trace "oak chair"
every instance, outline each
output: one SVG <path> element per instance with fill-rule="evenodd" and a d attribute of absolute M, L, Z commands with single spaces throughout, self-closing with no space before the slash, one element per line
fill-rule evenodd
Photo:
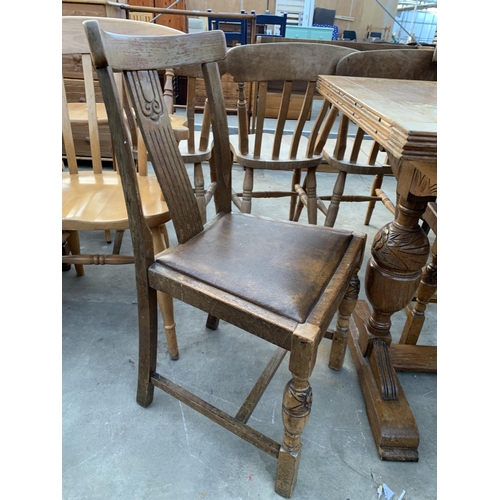
<path fill-rule="evenodd" d="M 130 227 L 121 184 L 120 172 L 115 169 L 104 168 L 101 158 L 99 125 L 108 125 L 108 116 L 94 75 L 88 42 L 83 27 L 83 21 L 93 18 L 78 16 L 62 16 L 62 47 L 63 61 L 70 59 L 72 68 L 71 75 L 83 74 L 85 89 L 85 102 L 73 102 L 67 98 L 74 83 L 71 78 L 63 78 L 62 87 L 62 127 L 63 143 L 67 166 L 62 167 L 62 220 L 63 242 L 70 249 L 62 258 L 64 264 L 74 264 L 78 277 L 84 274 L 84 265 L 121 264 L 134 264 L 134 257 L 129 255 L 119 255 L 116 245 L 112 254 L 98 255 L 80 254 L 79 232 L 93 230 L 116 231 L 118 235 Z M 171 219 L 168 207 L 162 199 L 161 190 L 155 175 L 148 173 L 146 161 L 138 161 L 137 181 L 141 194 L 145 219 L 153 234 L 155 252 L 159 253 L 169 245 L 165 224 Z M 98 18 L 102 26 L 116 32 L 130 35 L 179 34 L 178 30 L 142 22 L 111 18 Z M 175 333 L 172 298 L 160 292 L 158 297 L 171 357 L 175 360 L 178 356 Z M 76 156 L 72 124 L 78 121 L 88 124 L 89 130 L 91 161 L 91 169 Z M 132 135 L 136 126 L 130 113 L 127 117 L 127 143 L 132 145 Z M 117 74 L 118 86 L 120 90 L 122 112 L 126 115 L 124 106 L 126 102 L 122 90 L 121 77 Z"/>
<path fill-rule="evenodd" d="M 357 126 L 354 138 L 348 136 L 350 120 L 348 116 L 341 115 L 338 126 L 336 139 L 327 139 L 326 134 L 319 137 L 316 146 L 316 151 L 322 148 L 326 162 L 338 172 L 326 216 L 325 225 L 333 227 L 337 218 L 341 202 L 368 202 L 364 224 L 369 225 L 376 202 L 381 202 L 394 215 L 396 206 L 383 191 L 382 186 L 384 176 L 393 174 L 384 153 L 377 142 L 365 137 L 364 131 Z M 382 50 L 358 52 L 347 55 L 337 64 L 336 75 L 415 80 L 437 80 L 437 64 L 432 60 L 434 52 L 426 50 L 402 49 L 400 50 Z M 348 174 L 357 174 L 374 176 L 370 193 L 365 195 L 343 195 Z M 333 124 L 338 114 L 338 110 L 332 106 L 329 111 L 329 120 Z"/>
<path fill-rule="evenodd" d="M 307 171 L 304 190 L 308 199 L 308 221 L 313 224 L 317 223 L 316 190 L 316 168 L 323 160 L 322 151 L 314 152 L 314 144 L 320 129 L 320 122 L 311 132 L 308 139 L 303 132 L 306 121 L 310 119 L 318 74 L 334 74 L 338 61 L 355 50 L 348 48 L 324 44 L 299 43 L 273 43 L 246 45 L 232 48 L 222 66 L 224 73 L 231 75 L 238 86 L 238 133 L 230 137 L 231 148 L 235 162 L 245 168 L 242 192 L 233 192 L 233 202 L 244 213 L 251 213 L 252 199 L 260 197 L 290 197 L 290 221 L 294 218 L 298 192 L 294 186 L 300 186 L 302 169 Z M 254 191 L 254 169 L 293 171 L 290 191 Z M 276 124 L 272 131 L 265 131 L 266 108 L 273 105 L 278 109 Z M 288 120 L 292 101 L 299 112 L 297 120 Z M 251 113 L 253 124 L 249 134 L 249 117 Z M 286 131 L 286 126 L 293 128 L 293 134 Z M 297 90 L 298 85 L 305 86 L 305 90 Z"/>
<path fill-rule="evenodd" d="M 98 21 L 85 23 L 108 114 L 130 220 L 136 267 L 139 326 L 139 359 L 137 402 L 145 408 L 151 404 L 156 386 L 277 459 L 276 491 L 284 497 L 291 497 L 297 475 L 301 446 L 300 437 L 311 410 L 311 391 L 309 380 L 315 363 L 317 348 L 338 308 L 339 314 L 332 347 L 332 364 L 340 363 L 345 350 L 342 341 L 346 336 L 349 317 L 356 302 L 359 283 L 357 272 L 361 264 L 366 237 L 350 232 L 231 212 L 231 179 L 232 161 L 218 62 L 225 58 L 227 50 L 223 31 L 212 31 L 176 37 L 126 38 L 99 30 Z M 161 291 L 208 313 L 207 326 L 215 330 L 219 320 L 226 321 L 277 346 L 277 350 L 260 379 L 234 418 L 157 373 L 156 291 Z M 217 175 L 216 218 L 203 225 L 189 178 L 175 140 L 163 99 L 157 68 L 201 65 L 209 102 L 214 144 L 214 156 Z M 150 229 L 143 216 L 132 154 L 125 144 L 126 128 L 112 71 L 122 71 L 153 166 L 169 207 L 179 244 L 155 256 Z M 248 426 L 247 422 L 274 373 L 288 351 L 290 356 L 289 366 L 292 376 L 284 391 L 283 403 L 284 439 L 280 444 Z"/>

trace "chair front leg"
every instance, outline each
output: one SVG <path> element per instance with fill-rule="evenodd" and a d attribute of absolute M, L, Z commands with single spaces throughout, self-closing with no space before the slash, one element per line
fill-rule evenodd
<path fill-rule="evenodd" d="M 347 345 L 347 338 L 349 331 L 349 322 L 358 300 L 360 285 L 360 281 L 356 273 L 351 280 L 348 288 L 339 307 L 336 327 L 332 337 L 332 343 L 329 361 L 329 368 L 336 370 L 340 370 L 343 366 Z"/>
<path fill-rule="evenodd" d="M 243 185 L 243 190 L 241 206 L 241 213 L 251 213 L 252 197 L 253 188 L 254 184 L 254 169 L 246 166 L 245 171 Z"/>
<path fill-rule="evenodd" d="M 317 223 L 317 196 L 316 173 L 316 167 L 308 169 L 306 182 L 307 182 L 306 186 L 307 199 L 308 223 L 316 225 Z"/>
<path fill-rule="evenodd" d="M 279 454 L 276 477 L 275 490 L 278 494 L 287 498 L 291 498 L 297 478 L 301 452 L 301 435 L 310 415 L 312 400 L 312 388 L 308 382 L 315 364 L 318 345 L 321 338 L 318 328 L 306 324 L 298 326 L 293 335 L 289 366 L 292 378 L 285 387 L 282 406 L 282 417 L 284 425 L 284 435 Z"/>
<path fill-rule="evenodd" d="M 333 190 L 331 199 L 324 225 L 328 227 L 333 227 L 336 221 L 342 196 L 344 191 L 346 179 L 346 172 L 340 170 Z"/>

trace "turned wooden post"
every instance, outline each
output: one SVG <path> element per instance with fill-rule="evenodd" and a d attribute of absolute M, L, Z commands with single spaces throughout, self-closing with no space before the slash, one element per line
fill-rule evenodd
<path fill-rule="evenodd" d="M 429 245 L 427 236 L 420 226 L 419 221 L 426 207 L 426 201 L 410 202 L 401 196 L 396 220 L 383 227 L 374 238 L 371 252 L 372 256 L 367 265 L 365 280 L 366 295 L 373 309 L 365 330 L 360 333 L 359 346 L 362 353 L 369 361 L 382 398 L 386 400 L 394 400 L 398 398 L 396 375 L 390 361 L 388 349 L 392 341 L 390 332 L 392 315 L 406 306 L 411 300 L 420 281 L 423 267 L 426 263 L 429 252 Z"/>
<path fill-rule="evenodd" d="M 302 444 L 300 438 L 303 430 L 308 420 L 312 403 L 312 390 L 309 381 L 316 359 L 317 349 L 321 337 L 318 327 L 306 324 L 300 324 L 296 329 L 293 335 L 289 366 L 292 378 L 285 387 L 282 406 L 282 417 L 284 425 L 284 435 L 278 458 L 275 488 L 277 493 L 287 498 L 291 498 L 297 478 Z"/>
<path fill-rule="evenodd" d="M 416 302 L 413 308 L 409 310 L 408 317 L 403 330 L 399 344 L 409 344 L 416 345 L 425 319 L 425 311 L 428 303 L 435 293 L 437 288 L 437 237 L 432 248 L 432 260 L 426 267 L 423 272 L 422 278 L 416 293 Z"/>
<path fill-rule="evenodd" d="M 332 337 L 332 343 L 328 367 L 335 370 L 340 370 L 343 365 L 347 344 L 347 339 L 349 331 L 349 322 L 352 314 L 356 306 L 358 299 L 360 287 L 360 281 L 356 273 L 351 280 L 347 291 L 339 307 L 336 327 Z"/>

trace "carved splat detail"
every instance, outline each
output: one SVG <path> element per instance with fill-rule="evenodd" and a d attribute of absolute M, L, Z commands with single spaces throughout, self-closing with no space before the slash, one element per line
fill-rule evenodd
<path fill-rule="evenodd" d="M 153 121 L 158 121 L 164 110 L 164 104 L 162 90 L 154 72 L 150 71 L 139 71 L 132 74 L 132 79 L 135 90 L 138 96 L 142 114 Z"/>

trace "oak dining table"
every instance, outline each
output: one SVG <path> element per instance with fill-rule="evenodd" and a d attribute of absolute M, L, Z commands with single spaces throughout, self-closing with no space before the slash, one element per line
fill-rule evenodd
<path fill-rule="evenodd" d="M 365 277 L 365 290 L 368 301 L 359 301 L 350 322 L 348 342 L 364 397 L 372 433 L 381 459 L 395 461 L 418 461 L 419 434 L 417 425 L 396 373 L 402 371 L 437 373 L 437 346 L 427 346 L 410 343 L 403 334 L 398 343 L 393 342 L 391 332 L 391 316 L 409 305 L 423 277 L 432 286 L 437 287 L 437 266 L 428 273 L 430 249 L 428 236 L 421 226 L 422 217 L 428 205 L 437 200 L 437 82 L 337 76 L 318 77 L 317 88 L 320 94 L 379 144 L 387 152 L 392 171 L 397 181 L 396 211 L 394 219 L 379 230 L 373 240 Z"/>

